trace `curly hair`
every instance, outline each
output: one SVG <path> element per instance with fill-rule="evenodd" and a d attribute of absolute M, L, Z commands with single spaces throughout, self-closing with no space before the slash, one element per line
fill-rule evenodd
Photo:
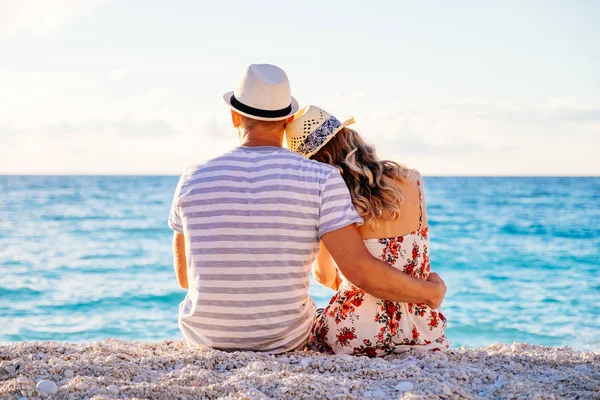
<path fill-rule="evenodd" d="M 334 166 L 340 171 L 345 182 L 349 189 L 354 206 L 366 225 L 371 225 L 376 228 L 379 220 L 394 220 L 400 217 L 402 204 L 404 199 L 400 183 L 407 181 L 411 170 L 404 166 L 393 161 L 381 160 L 377 157 L 374 146 L 366 143 L 356 131 L 348 128 L 343 128 L 324 146 L 317 153 L 310 158 L 314 160 Z"/>

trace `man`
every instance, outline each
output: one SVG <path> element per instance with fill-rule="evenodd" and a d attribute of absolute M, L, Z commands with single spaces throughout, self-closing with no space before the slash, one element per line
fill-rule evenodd
<path fill-rule="evenodd" d="M 291 95 L 289 81 L 284 71 L 273 65 L 262 64 L 248 66 L 235 91 L 223 95 L 230 108 L 233 125 L 238 131 L 241 146 L 226 154 L 186 170 L 177 187 L 168 224 L 174 231 L 175 270 L 179 284 L 189 290 L 179 309 L 179 326 L 189 346 L 202 345 L 225 350 L 250 350 L 280 353 L 304 346 L 315 318 L 315 305 L 308 294 L 310 269 L 322 240 L 343 273 L 352 283 L 374 296 L 392 301 L 426 303 L 434 308 L 440 305 L 446 289 L 442 280 L 434 274 L 429 282 L 414 279 L 371 256 L 361 239 L 356 224 L 362 223 L 351 202 L 348 190 L 338 171 L 330 166 L 310 160 L 282 148 L 286 120 L 298 110 L 297 102 Z"/>

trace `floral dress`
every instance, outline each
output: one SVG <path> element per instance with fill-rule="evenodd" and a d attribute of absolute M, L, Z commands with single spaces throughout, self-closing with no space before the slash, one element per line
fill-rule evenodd
<path fill-rule="evenodd" d="M 424 304 L 403 303 L 387 301 L 371 296 L 355 286 L 342 276 L 342 283 L 328 305 L 318 317 L 311 331 L 308 345 L 311 349 L 327 353 L 379 356 L 408 350 L 412 348 L 428 350 L 447 350 L 451 342 L 445 337 L 446 319 L 439 310 L 433 310 Z M 400 237 L 364 240 L 365 245 L 374 256 L 413 277 L 424 280 L 428 278 L 430 270 L 428 227 L 422 227 L 423 213 L 423 196 L 422 185 L 417 176 L 420 200 L 420 221 L 418 230 Z"/>

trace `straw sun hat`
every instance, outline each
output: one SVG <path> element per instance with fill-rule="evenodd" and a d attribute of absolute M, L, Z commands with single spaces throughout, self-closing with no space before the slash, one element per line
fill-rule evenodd
<path fill-rule="evenodd" d="M 343 128 L 354 123 L 354 119 L 352 117 L 342 123 L 335 117 L 319 107 L 312 105 L 305 107 L 296 113 L 291 121 L 287 123 L 286 130 L 286 137 L 288 149 L 309 158 L 313 156 L 339 132 Z"/>

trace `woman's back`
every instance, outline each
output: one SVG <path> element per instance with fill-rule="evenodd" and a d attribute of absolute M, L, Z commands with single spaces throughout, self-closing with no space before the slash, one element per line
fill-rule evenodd
<path fill-rule="evenodd" d="M 400 216 L 394 220 L 376 220 L 374 224 L 367 225 L 363 229 L 363 238 L 366 246 L 373 256 L 381 259 L 390 265 L 416 278 L 426 280 L 430 272 L 429 249 L 429 240 L 428 229 L 425 223 L 425 210 L 422 178 L 418 172 L 412 170 L 409 179 L 397 183 L 403 186 L 403 201 L 400 205 Z M 404 189 L 417 192 L 407 195 Z"/>

